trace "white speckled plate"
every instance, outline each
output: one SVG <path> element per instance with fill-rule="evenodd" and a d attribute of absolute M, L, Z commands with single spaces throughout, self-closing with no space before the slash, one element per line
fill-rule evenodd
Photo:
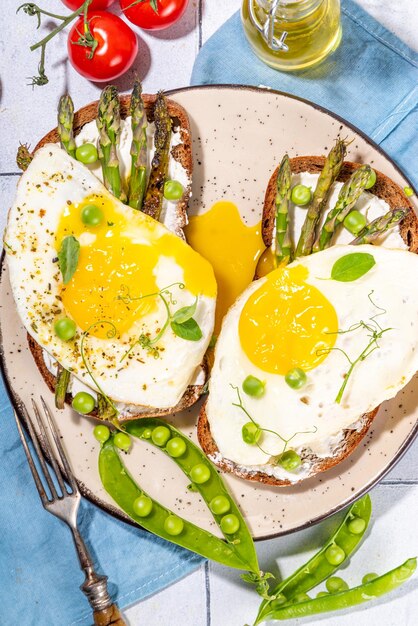
<path fill-rule="evenodd" d="M 186 108 L 190 117 L 193 135 L 195 168 L 191 212 L 198 213 L 222 198 L 237 203 L 245 220 L 251 224 L 260 220 L 265 189 L 272 171 L 285 151 L 292 156 L 322 154 L 327 151 L 338 133 L 355 138 L 350 146 L 348 159 L 368 162 L 403 186 L 410 185 L 393 163 L 380 149 L 345 122 L 309 103 L 284 94 L 262 89 L 227 86 L 212 86 L 175 91 L 170 95 Z M 226 474 L 225 479 L 239 504 L 256 539 L 289 533 L 323 519 L 369 490 L 399 459 L 418 433 L 418 376 L 396 398 L 382 406 L 367 436 L 350 457 L 335 468 L 296 487 L 279 489 L 247 482 Z M 187 490 L 187 479 L 167 457 L 145 443 L 135 441 L 132 452 L 124 458 L 128 468 L 146 490 L 163 503 L 200 526 L 216 531 L 205 506 L 198 495 Z M 11 396 L 17 409 L 20 401 L 29 402 L 31 396 L 37 397 L 41 393 L 53 404 L 53 399 L 35 365 L 27 346 L 26 335 L 19 321 L 10 291 L 6 267 L 3 262 L 0 286 L 0 314 L 2 365 Z M 124 517 L 101 487 L 97 468 L 98 446 L 92 435 L 93 421 L 78 416 L 68 407 L 57 415 L 57 421 L 83 494 L 113 514 Z M 191 410 L 172 416 L 171 421 L 195 439 L 195 424 L 200 406 L 195 406 Z"/>

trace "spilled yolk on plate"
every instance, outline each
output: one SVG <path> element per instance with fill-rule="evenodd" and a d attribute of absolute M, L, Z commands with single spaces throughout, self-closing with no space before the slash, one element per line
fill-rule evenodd
<path fill-rule="evenodd" d="M 291 369 L 297 367 L 307 371 L 314 369 L 326 358 L 336 342 L 338 330 L 338 319 L 335 309 L 328 299 L 315 287 L 305 282 L 308 277 L 308 269 L 301 265 L 289 268 L 279 268 L 270 273 L 264 283 L 248 299 L 241 313 L 239 324 L 239 337 L 242 348 L 251 362 L 265 372 L 284 375 Z"/>
<path fill-rule="evenodd" d="M 214 271 L 218 286 L 218 297 L 215 322 L 215 334 L 219 334 L 222 320 L 228 309 L 253 279 L 258 259 L 265 247 L 262 240 L 260 223 L 251 227 L 245 225 L 235 204 L 228 201 L 220 201 L 215 204 L 204 214 L 190 217 L 188 225 L 185 230 L 187 239 L 192 247 L 211 263 Z"/>
<path fill-rule="evenodd" d="M 109 326 L 91 326 L 102 320 L 112 323 L 120 336 L 128 331 L 136 321 L 154 310 L 157 305 L 157 297 L 143 297 L 152 294 L 157 295 L 160 289 L 178 281 L 177 275 L 165 285 L 157 285 L 157 266 L 164 257 L 173 259 L 183 271 L 182 281 L 189 292 L 195 295 L 216 296 L 216 286 L 211 265 L 180 238 L 164 229 L 150 217 L 138 211 L 120 211 L 110 198 L 93 194 L 79 203 L 66 206 L 61 217 L 56 237 L 56 249 L 60 249 L 62 241 L 68 235 L 74 235 L 80 243 L 80 253 L 76 271 L 68 284 L 62 286 L 61 295 L 64 308 L 82 330 L 89 330 L 90 334 L 105 338 Z M 95 204 L 103 210 L 104 218 L 98 226 L 88 226 L 81 220 L 82 208 L 89 204 Z"/>

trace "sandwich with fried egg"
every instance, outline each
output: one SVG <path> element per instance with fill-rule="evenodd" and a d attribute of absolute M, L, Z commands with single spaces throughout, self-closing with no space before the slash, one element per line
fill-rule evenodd
<path fill-rule="evenodd" d="M 381 172 L 369 171 L 365 178 L 359 170 L 368 167 L 343 160 L 346 150 L 342 147 L 339 166 L 330 167 L 329 157 L 307 157 L 285 158 L 272 175 L 267 186 L 262 219 L 263 237 L 266 249 L 257 268 L 256 280 L 247 288 L 227 313 L 216 345 L 215 360 L 209 384 L 209 396 L 200 413 L 198 425 L 199 442 L 210 459 L 221 468 L 245 479 L 278 486 L 290 486 L 339 464 L 356 448 L 370 427 L 381 403 L 392 397 L 407 384 L 418 369 L 418 344 L 414 330 L 418 322 L 418 302 L 412 286 L 418 278 L 418 221 L 408 194 Z M 305 197 L 299 203 L 301 187 Z M 361 226 L 349 228 L 357 221 Z"/>
<path fill-rule="evenodd" d="M 206 380 L 205 352 L 212 336 L 217 287 L 211 266 L 185 243 L 183 228 L 187 221 L 187 205 L 191 190 L 192 162 L 190 126 L 185 109 L 162 94 L 145 96 L 137 85 L 132 96 L 118 96 L 114 88 L 107 87 L 99 100 L 73 114 L 72 101 L 67 97 L 60 102 L 58 126 L 39 142 L 32 154 L 25 154 L 23 174 L 19 182 L 15 202 L 10 211 L 4 239 L 11 284 L 18 312 L 27 331 L 30 348 L 43 378 L 56 395 L 57 404 L 61 409 L 66 401 L 81 413 L 119 421 L 143 416 L 164 415 L 191 405 L 199 398 Z M 97 148 L 96 158 L 83 158 L 83 154 L 94 153 Z"/>

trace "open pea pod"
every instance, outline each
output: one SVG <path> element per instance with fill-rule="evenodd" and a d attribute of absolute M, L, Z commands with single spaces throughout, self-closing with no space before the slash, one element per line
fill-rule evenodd
<path fill-rule="evenodd" d="M 291 601 L 296 595 L 308 592 L 330 576 L 346 561 L 359 545 L 365 534 L 370 520 L 372 509 L 370 495 L 365 495 L 351 506 L 337 530 L 331 536 L 325 544 L 308 562 L 303 565 L 290 576 L 277 585 L 270 593 L 273 597 L 279 596 L 278 600 L 262 600 L 255 624 L 267 619 L 272 619 L 272 615 L 278 604 Z M 337 548 L 338 562 L 329 562 L 334 560 L 329 555 L 329 548 Z"/>
<path fill-rule="evenodd" d="M 126 514 L 145 529 L 165 539 L 190 550 L 202 556 L 216 561 L 227 566 L 242 570 L 253 570 L 254 562 L 248 562 L 239 555 L 232 545 L 218 538 L 212 534 L 177 516 L 171 511 L 153 499 L 140 488 L 129 474 L 118 453 L 112 436 L 102 445 L 99 456 L 99 472 L 104 488 Z M 144 517 L 137 515 L 134 509 L 134 502 L 140 497 L 146 495 L 152 502 L 152 506 L 148 515 Z M 181 520 L 182 526 L 181 532 L 175 536 L 166 530 L 166 520 L 171 516 L 175 516 L 176 520 Z"/>
<path fill-rule="evenodd" d="M 155 418 L 142 418 L 126 423 L 126 432 L 133 436 L 144 439 L 157 446 L 178 465 L 201 495 L 212 514 L 215 521 L 227 539 L 228 545 L 242 562 L 246 563 L 246 569 L 259 574 L 259 566 L 253 540 L 243 517 L 217 470 L 198 446 L 191 442 L 189 438 L 170 424 Z M 225 523 L 233 519 L 237 528 L 236 532 L 229 533 L 225 532 Z M 180 448 L 185 451 L 179 456 L 172 456 L 179 453 L 171 450 L 174 438 L 178 444 L 176 450 Z M 152 433 L 160 433 L 167 428 L 166 436 L 158 440 Z M 193 473 L 200 468 L 200 474 L 205 473 L 200 479 L 205 478 L 202 483 Z M 221 506 L 219 514 L 213 503 L 217 501 L 227 506 Z M 179 440 L 184 443 L 180 447 Z"/>
<path fill-rule="evenodd" d="M 410 558 L 401 565 L 373 580 L 354 588 L 331 594 L 322 597 L 301 602 L 288 604 L 269 613 L 269 619 L 280 620 L 295 619 L 326 612 L 334 611 L 349 608 L 375 599 L 395 589 L 401 585 L 412 576 L 416 569 L 417 565 L 417 558 Z"/>

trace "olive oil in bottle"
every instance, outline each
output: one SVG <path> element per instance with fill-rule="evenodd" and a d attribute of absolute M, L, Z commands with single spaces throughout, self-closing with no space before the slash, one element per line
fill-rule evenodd
<path fill-rule="evenodd" d="M 319 63 L 338 47 L 341 40 L 340 7 L 340 0 L 243 0 L 242 9 L 242 18 L 245 34 L 253 50 L 258 57 L 267 64 L 276 69 L 284 71 L 291 71 L 304 69 Z"/>

